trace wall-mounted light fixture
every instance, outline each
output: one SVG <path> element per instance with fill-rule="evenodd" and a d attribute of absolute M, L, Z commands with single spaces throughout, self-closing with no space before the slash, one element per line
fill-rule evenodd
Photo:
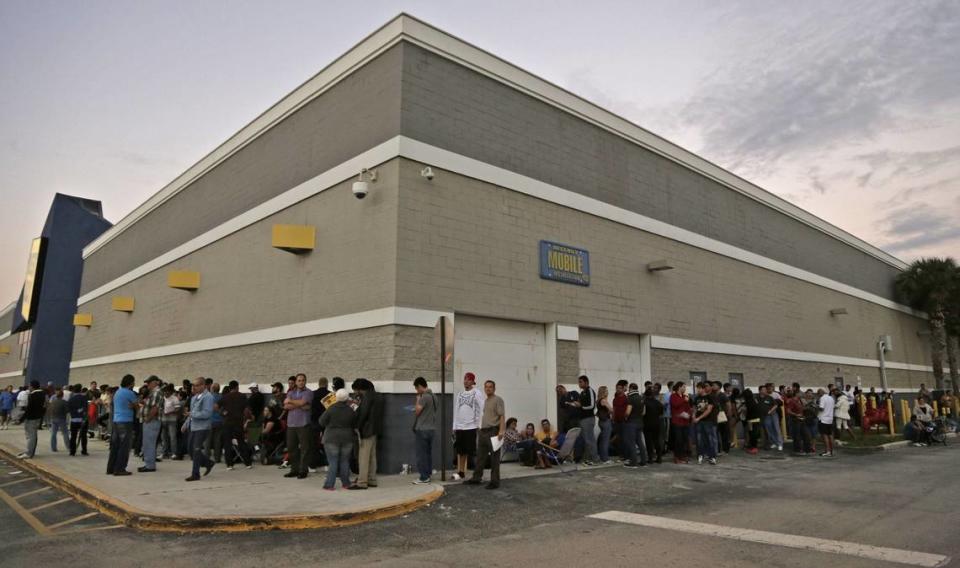
<path fill-rule="evenodd" d="M 836 316 L 845 315 L 849 314 L 846 308 L 834 308 L 829 310 L 829 312 L 831 316 Z"/>
<path fill-rule="evenodd" d="M 669 270 L 674 269 L 674 265 L 673 267 L 668 260 L 657 260 L 652 262 L 648 263 L 646 267 L 649 272 L 657 272 Z"/>
<path fill-rule="evenodd" d="M 364 199 L 370 191 L 369 183 L 376 182 L 378 177 L 377 170 L 369 170 L 366 168 L 362 168 L 358 177 L 358 180 L 353 183 L 352 188 L 353 195 L 358 199 Z M 368 181 L 364 179 L 366 177 Z"/>

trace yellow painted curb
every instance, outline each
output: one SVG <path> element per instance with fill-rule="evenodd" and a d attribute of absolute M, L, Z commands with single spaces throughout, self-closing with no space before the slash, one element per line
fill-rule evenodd
<path fill-rule="evenodd" d="M 172 516 L 152 513 L 134 507 L 103 493 L 92 486 L 33 460 L 24 460 L 16 457 L 17 451 L 0 443 L 0 456 L 37 476 L 86 505 L 97 510 L 118 522 L 135 529 L 154 532 L 243 532 L 257 530 L 300 530 L 343 527 L 381 520 L 409 513 L 438 500 L 444 493 L 442 486 L 434 486 L 431 492 L 416 499 L 400 501 L 368 510 L 330 513 L 311 515 L 245 516 L 202 517 L 190 516 Z"/>

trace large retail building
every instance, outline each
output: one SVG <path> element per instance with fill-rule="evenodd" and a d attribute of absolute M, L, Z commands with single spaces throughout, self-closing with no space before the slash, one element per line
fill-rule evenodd
<path fill-rule="evenodd" d="M 509 414 L 524 423 L 555 415 L 554 388 L 585 372 L 599 386 L 617 380 L 731 380 L 750 386 L 769 381 L 822 385 L 836 381 L 906 390 L 932 381 L 925 316 L 895 302 L 892 282 L 905 263 L 745 180 L 583 99 L 417 19 L 402 14 L 382 27 L 260 116 L 86 247 L 70 381 L 116 382 L 125 372 L 177 380 L 197 376 L 269 383 L 301 370 L 310 377 L 371 377 L 381 392 L 399 394 L 387 408 L 394 420 L 405 420 L 412 378 L 423 374 L 439 389 L 435 323 L 445 314 L 454 326 L 453 374 L 495 379 Z M 352 190 L 359 179 L 367 184 L 367 196 L 359 200 Z"/>

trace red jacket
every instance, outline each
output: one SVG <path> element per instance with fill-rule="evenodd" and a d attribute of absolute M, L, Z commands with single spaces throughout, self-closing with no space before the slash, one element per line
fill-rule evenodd
<path fill-rule="evenodd" d="M 679 426 L 690 426 L 693 411 L 689 399 L 686 395 L 682 397 L 674 393 L 670 398 L 671 414 L 671 424 Z M 683 413 L 687 413 L 689 417 L 685 418 L 680 416 Z"/>
<path fill-rule="evenodd" d="M 614 395 L 613 402 L 613 422 L 618 423 L 624 423 L 627 404 L 627 396 L 623 393 L 618 393 Z"/>

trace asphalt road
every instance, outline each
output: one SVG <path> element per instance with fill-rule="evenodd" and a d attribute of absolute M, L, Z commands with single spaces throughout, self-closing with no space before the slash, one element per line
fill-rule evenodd
<path fill-rule="evenodd" d="M 833 460 L 814 458 L 755 458 L 736 453 L 715 466 L 650 466 L 636 470 L 608 468 L 505 481 L 499 491 L 455 485 L 433 506 L 404 517 L 345 529 L 291 533 L 261 532 L 227 535 L 171 535 L 140 533 L 126 528 L 40 535 L 4 503 L 0 503 L 0 566 L 267 566 L 302 563 L 329 566 L 581 566 L 692 565 L 720 567 L 824 566 L 828 567 L 907 566 L 852 555 L 866 545 L 960 558 L 960 542 L 955 529 L 960 521 L 957 475 L 960 445 L 945 448 L 913 448 L 868 455 L 844 455 Z M 776 533 L 773 545 L 589 518 L 609 510 Z M 792 535 L 842 541 L 837 553 L 791 548 Z"/>

